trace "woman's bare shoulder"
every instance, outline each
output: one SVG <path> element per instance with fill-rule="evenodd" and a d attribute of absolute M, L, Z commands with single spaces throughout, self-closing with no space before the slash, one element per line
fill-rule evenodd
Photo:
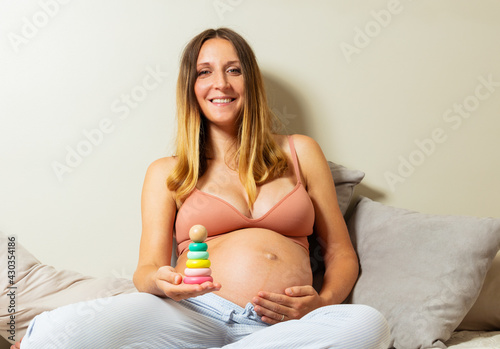
<path fill-rule="evenodd" d="M 160 181 L 164 182 L 166 179 L 172 172 L 177 163 L 178 159 L 175 157 L 164 157 L 156 160 L 151 163 L 148 167 L 146 174 L 146 181 Z"/>
<path fill-rule="evenodd" d="M 300 134 L 283 135 L 281 134 L 274 134 L 274 139 L 277 144 L 281 147 L 286 149 L 288 146 L 289 141 L 289 137 L 291 137 L 294 144 L 295 148 L 299 147 L 300 148 L 304 147 L 308 148 L 312 146 L 318 146 L 315 140 L 312 138 L 308 136 Z"/>
<path fill-rule="evenodd" d="M 167 187 L 167 179 L 172 172 L 177 162 L 176 157 L 165 157 L 156 160 L 151 163 L 148 168 L 144 179 L 143 190 L 143 198 L 149 198 L 164 199 L 168 197 L 172 199 L 175 206 L 175 202 L 173 194 Z M 162 197 L 163 192 L 166 196 Z"/>
<path fill-rule="evenodd" d="M 323 153 L 318 143 L 311 137 L 305 135 L 299 134 L 285 135 L 275 134 L 274 137 L 275 141 L 281 149 L 283 149 L 288 156 L 291 156 L 289 149 L 289 138 L 291 137 L 298 157 L 301 162 L 312 160 L 311 162 L 317 161 L 318 159 L 323 157 Z"/>
<path fill-rule="evenodd" d="M 323 153 L 318 143 L 311 137 L 305 135 L 299 134 L 293 134 L 291 136 L 293 140 L 294 146 L 299 157 L 300 158 L 302 154 L 307 155 L 307 157 L 318 155 L 318 153 Z"/>
<path fill-rule="evenodd" d="M 324 154 L 319 144 L 311 137 L 305 135 L 295 134 L 293 136 L 294 145 L 299 162 L 299 165 L 306 184 L 307 184 L 311 181 L 316 180 L 318 175 L 322 174 L 326 175 L 329 174 L 329 168 Z"/>
<path fill-rule="evenodd" d="M 173 169 L 177 163 L 178 159 L 174 156 L 170 156 L 172 157 L 166 157 L 160 158 L 154 161 L 149 165 L 148 170 L 148 171 L 152 171 L 156 173 L 158 172 L 160 173 L 169 174 Z"/>

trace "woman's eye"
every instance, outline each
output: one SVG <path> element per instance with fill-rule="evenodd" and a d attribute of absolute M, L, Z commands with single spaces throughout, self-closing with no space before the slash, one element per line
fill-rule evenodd
<path fill-rule="evenodd" d="M 202 70 L 198 72 L 198 76 L 200 76 L 208 74 L 210 72 L 207 70 Z"/>
<path fill-rule="evenodd" d="M 229 70 L 228 68 L 228 72 L 234 74 L 241 74 L 241 69 L 239 68 L 230 68 Z"/>

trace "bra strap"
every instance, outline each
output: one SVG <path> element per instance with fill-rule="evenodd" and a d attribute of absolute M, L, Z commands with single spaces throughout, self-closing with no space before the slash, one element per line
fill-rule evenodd
<path fill-rule="evenodd" d="M 297 180 L 298 183 L 301 184 L 301 179 L 298 162 L 298 159 L 294 145 L 293 139 L 292 135 L 288 135 L 289 147 L 290 147 L 292 162 L 293 160 L 294 169 Z"/>

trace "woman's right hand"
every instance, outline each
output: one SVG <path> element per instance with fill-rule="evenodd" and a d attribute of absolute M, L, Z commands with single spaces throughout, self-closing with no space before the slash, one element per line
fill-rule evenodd
<path fill-rule="evenodd" d="M 182 282 L 183 278 L 183 275 L 175 271 L 174 267 L 168 266 L 162 266 L 157 271 L 155 275 L 155 281 L 158 288 L 168 297 L 174 300 L 178 301 L 185 299 L 202 295 L 210 292 L 217 291 L 221 288 L 221 284 L 216 282 L 205 282 L 202 284 L 186 284 Z"/>

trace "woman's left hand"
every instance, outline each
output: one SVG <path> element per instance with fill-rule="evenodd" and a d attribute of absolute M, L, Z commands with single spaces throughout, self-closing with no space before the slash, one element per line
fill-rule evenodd
<path fill-rule="evenodd" d="M 296 286 L 285 289 L 285 294 L 272 293 L 261 291 L 252 300 L 256 313 L 260 316 L 263 321 L 269 324 L 274 324 L 293 319 L 299 319 L 308 313 L 322 306 L 327 305 L 325 302 L 312 286 Z"/>

